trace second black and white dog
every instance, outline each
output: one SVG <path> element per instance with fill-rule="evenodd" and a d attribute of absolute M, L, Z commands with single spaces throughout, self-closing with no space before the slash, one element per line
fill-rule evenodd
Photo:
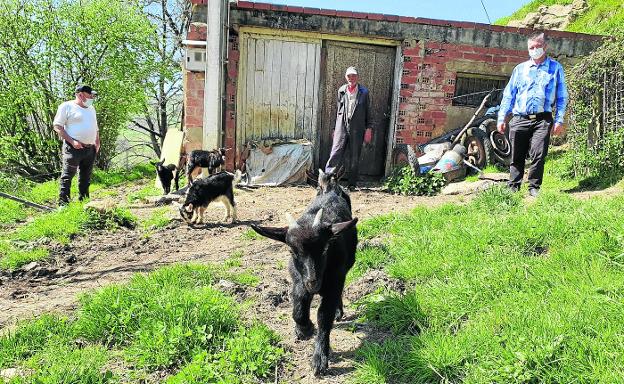
<path fill-rule="evenodd" d="M 237 213 L 234 198 L 233 187 L 240 181 L 241 175 L 239 170 L 235 175 L 228 172 L 221 172 L 210 176 L 206 178 L 197 179 L 188 190 L 184 204 L 180 208 L 180 215 L 188 224 L 202 223 L 204 220 L 204 213 L 206 209 L 211 202 L 218 201 L 223 203 L 226 210 L 226 214 L 223 220 L 226 221 L 229 219 L 233 222 L 237 220 Z"/>

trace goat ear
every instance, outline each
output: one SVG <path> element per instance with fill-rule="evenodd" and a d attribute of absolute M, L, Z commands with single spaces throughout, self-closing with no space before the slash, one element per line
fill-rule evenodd
<path fill-rule="evenodd" d="M 349 221 L 334 224 L 331 226 L 331 230 L 334 236 L 341 234 L 342 232 L 355 226 L 358 220 L 358 218 L 356 217 Z"/>
<path fill-rule="evenodd" d="M 193 211 L 193 204 L 191 203 L 187 205 L 183 208 L 188 212 L 189 212 L 189 213 Z"/>
<path fill-rule="evenodd" d="M 271 239 L 279 241 L 285 243 L 286 238 L 286 234 L 288 230 L 288 227 L 262 227 L 252 224 L 251 226 L 254 231 L 261 235 Z"/>

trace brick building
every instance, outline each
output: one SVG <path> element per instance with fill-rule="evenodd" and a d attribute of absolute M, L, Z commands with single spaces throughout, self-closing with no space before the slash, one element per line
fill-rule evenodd
<path fill-rule="evenodd" d="M 224 93 L 223 128 L 219 140 L 224 146 L 235 149 L 235 156 L 228 156 L 228 169 L 240 166 L 241 150 L 248 141 L 306 139 L 313 143 L 315 167 L 324 164 L 329 154 L 335 114 L 335 91 L 344 81 L 344 69 L 355 64 L 360 73 L 360 82 L 370 88 L 373 107 L 374 146 L 364 150 L 363 174 L 372 178 L 383 176 L 390 168 L 393 148 L 398 144 L 418 145 L 466 123 L 483 96 L 454 97 L 474 92 L 504 87 L 515 65 L 527 59 L 526 36 L 531 30 L 474 23 L 268 4 L 240 1 L 230 4 Z M 204 72 L 185 70 L 185 109 L 186 151 L 202 147 L 204 106 Z M 567 66 L 598 47 L 602 37 L 550 30 L 547 34 L 549 54 Z M 192 24 L 187 39 L 193 41 L 206 41 L 206 0 L 193 0 Z"/>

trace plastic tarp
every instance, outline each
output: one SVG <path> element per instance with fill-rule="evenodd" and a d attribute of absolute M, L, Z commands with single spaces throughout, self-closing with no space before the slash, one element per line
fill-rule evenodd
<path fill-rule="evenodd" d="M 302 143 L 288 143 L 275 145 L 269 148 L 252 148 L 246 161 L 247 180 L 245 184 L 252 185 L 281 186 L 281 185 L 298 184 L 304 183 L 306 179 L 306 170 L 312 166 L 312 146 L 310 142 Z"/>

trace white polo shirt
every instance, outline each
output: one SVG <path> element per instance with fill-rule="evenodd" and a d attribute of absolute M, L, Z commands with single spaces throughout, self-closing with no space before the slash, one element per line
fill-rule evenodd
<path fill-rule="evenodd" d="M 92 106 L 84 108 L 80 106 L 74 101 L 66 101 L 59 106 L 55 117 L 53 123 L 55 125 L 63 126 L 67 134 L 74 139 L 86 144 L 95 144 L 98 127 L 95 110 Z"/>

